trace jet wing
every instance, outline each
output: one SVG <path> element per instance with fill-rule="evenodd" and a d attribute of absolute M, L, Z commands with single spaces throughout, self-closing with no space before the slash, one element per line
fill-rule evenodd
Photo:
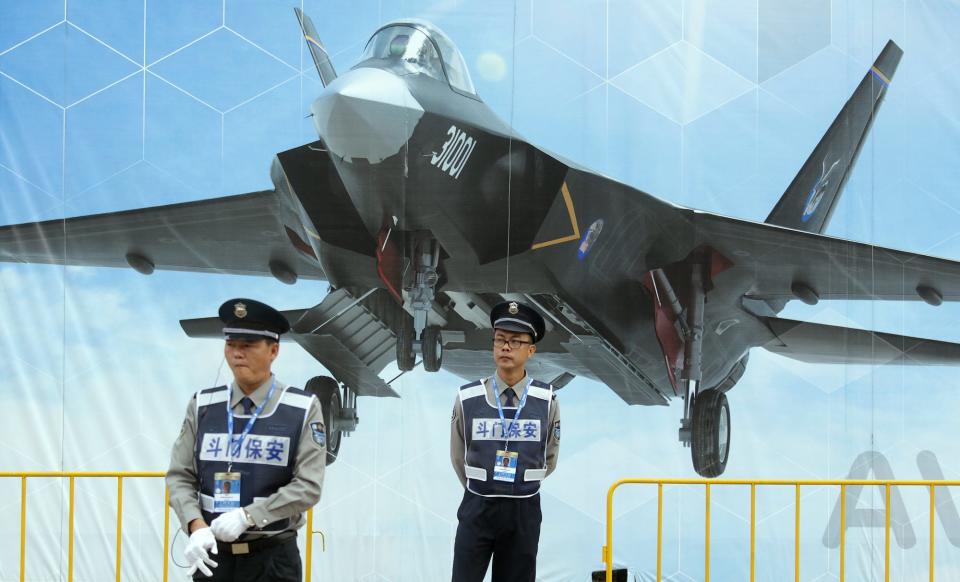
<path fill-rule="evenodd" d="M 131 267 L 147 275 L 155 269 L 247 275 L 274 275 L 280 278 L 291 274 L 308 279 L 325 278 L 319 264 L 294 246 L 309 248 L 296 233 L 285 226 L 281 218 L 283 210 L 281 199 L 274 190 L 147 208 L 0 227 L 0 261 L 9 262 L 109 267 Z"/>
<path fill-rule="evenodd" d="M 777 226 L 693 211 L 690 217 L 698 244 L 708 245 L 720 252 L 734 263 L 734 269 L 719 276 L 733 276 L 737 270 L 751 280 L 743 295 L 747 297 L 775 302 L 799 298 L 796 291 L 803 287 L 812 291 L 816 299 L 923 300 L 935 305 L 942 301 L 960 301 L 960 262 L 911 252 L 898 250 Z"/>

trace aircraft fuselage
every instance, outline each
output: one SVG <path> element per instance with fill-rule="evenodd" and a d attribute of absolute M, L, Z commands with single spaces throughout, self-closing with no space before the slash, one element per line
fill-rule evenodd
<path fill-rule="evenodd" d="M 479 99 L 453 91 L 448 84 L 426 75 L 403 74 L 368 63 L 345 73 L 328 86 L 311 108 L 318 133 L 371 242 L 386 225 L 402 232 L 425 232 L 436 238 L 443 252 L 442 279 L 437 291 L 504 292 L 504 286 L 530 294 L 555 293 L 559 284 L 561 299 L 613 343 L 665 397 L 675 396 L 653 326 L 653 307 L 640 282 L 647 271 L 683 259 L 694 247 L 681 210 L 635 189 L 610 180 L 610 191 L 594 195 L 578 187 L 578 172 L 586 172 L 536 148 L 518 136 Z M 718 351 L 724 357 L 705 361 L 705 383 L 717 384 L 749 347 L 747 337 L 739 338 L 735 325 Z M 373 275 L 370 263 L 341 271 L 337 285 L 367 287 Z M 567 189 L 583 238 L 537 248 L 537 244 L 571 236 L 562 191 Z M 617 221 L 629 221 L 629 229 L 648 233 L 641 248 L 617 246 Z M 751 317 L 737 305 L 711 303 L 707 312 L 738 323 Z M 311 240 L 318 255 L 337 251 Z M 605 220 L 608 225 L 607 238 L 595 227 Z"/>

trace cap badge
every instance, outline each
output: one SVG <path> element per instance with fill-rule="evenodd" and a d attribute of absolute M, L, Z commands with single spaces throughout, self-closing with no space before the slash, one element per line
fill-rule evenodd
<path fill-rule="evenodd" d="M 510 314 L 515 315 L 517 314 L 519 310 L 518 305 L 516 302 L 511 302 L 510 304 L 509 302 L 508 310 Z"/>
<path fill-rule="evenodd" d="M 234 305 L 234 314 L 236 317 L 241 319 L 246 317 L 248 313 L 246 305 L 241 302 L 239 302 Z"/>

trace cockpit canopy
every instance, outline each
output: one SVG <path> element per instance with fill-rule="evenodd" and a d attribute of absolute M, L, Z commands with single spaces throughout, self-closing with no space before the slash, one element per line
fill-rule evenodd
<path fill-rule="evenodd" d="M 371 60 L 384 61 L 412 74 L 426 74 L 438 80 L 447 82 L 456 90 L 475 95 L 475 90 L 461 53 L 444 33 L 438 28 L 427 22 L 414 20 L 403 20 L 389 23 L 380 28 L 367 43 L 359 67 Z"/>

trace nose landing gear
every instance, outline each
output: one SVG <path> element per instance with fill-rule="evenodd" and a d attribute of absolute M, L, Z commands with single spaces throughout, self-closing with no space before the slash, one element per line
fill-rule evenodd
<path fill-rule="evenodd" d="M 441 327 L 428 325 L 428 317 L 433 309 L 435 291 L 439 276 L 440 247 L 436 240 L 426 236 L 422 236 L 415 242 L 413 255 L 415 270 L 412 283 L 405 291 L 413 318 L 405 318 L 397 335 L 397 366 L 403 371 L 412 370 L 416 363 L 416 353 L 421 354 L 425 371 L 436 372 L 441 368 L 443 348 Z"/>
<path fill-rule="evenodd" d="M 397 337 L 397 346 L 396 357 L 398 366 L 401 371 L 410 371 L 416 366 L 416 355 L 418 350 L 422 356 L 424 369 L 429 372 L 435 372 L 441 370 L 443 349 L 441 329 L 436 326 L 429 326 L 424 329 L 421 335 L 421 340 L 414 339 L 416 333 L 409 321 L 404 323 Z"/>

